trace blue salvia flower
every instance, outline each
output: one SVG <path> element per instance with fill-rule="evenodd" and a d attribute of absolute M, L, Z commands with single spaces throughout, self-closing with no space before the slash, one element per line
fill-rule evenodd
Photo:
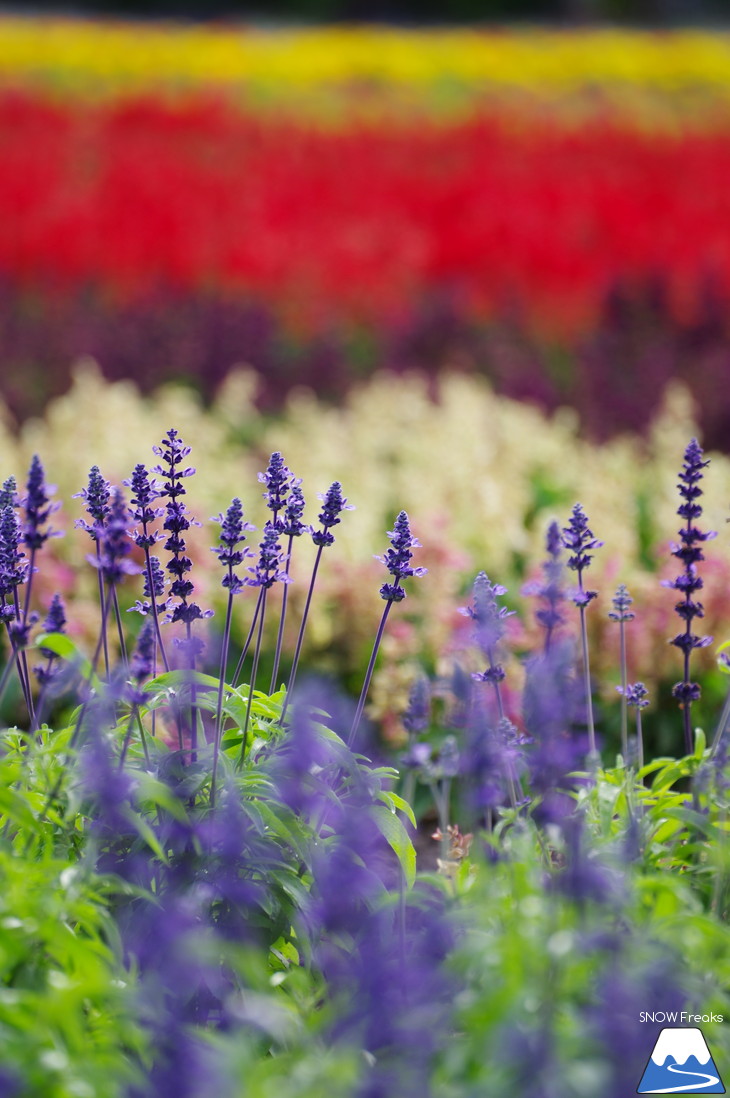
<path fill-rule="evenodd" d="M 527 661 L 523 700 L 524 726 L 533 743 L 529 758 L 532 791 L 541 799 L 536 815 L 540 822 L 558 822 L 572 812 L 573 806 L 571 774 L 580 767 L 584 745 L 571 732 L 577 709 L 577 690 L 573 646 L 565 640 L 561 643 L 553 643 L 548 651 L 535 656 Z"/>
<path fill-rule="evenodd" d="M 156 602 L 159 598 L 163 600 L 166 582 L 162 566 L 157 556 L 151 555 L 149 559 L 156 608 L 158 613 L 163 613 L 169 608 L 169 600 L 165 599 L 160 603 Z M 143 573 L 144 579 L 143 600 L 137 600 L 134 605 L 130 608 L 129 612 L 137 612 L 143 615 L 149 614 L 152 609 L 151 601 L 153 594 L 150 589 L 149 577 L 146 568 Z"/>
<path fill-rule="evenodd" d="M 608 612 L 609 619 L 618 623 L 625 623 L 634 620 L 635 614 L 629 609 L 634 600 L 630 595 L 626 585 L 620 583 L 612 600 L 613 610 Z"/>
<path fill-rule="evenodd" d="M 192 567 L 192 561 L 186 554 L 186 543 L 183 535 L 191 526 L 200 524 L 188 517 L 186 505 L 179 497 L 187 493 L 181 481 L 195 473 L 194 467 L 183 467 L 184 459 L 191 453 L 191 448 L 184 445 L 176 429 L 169 429 L 160 446 L 153 447 L 153 452 L 162 459 L 162 464 L 154 467 L 153 472 L 165 478 L 159 498 L 166 498 L 164 529 L 170 533 L 163 548 L 173 556 L 165 568 L 174 577 L 170 587 L 170 595 L 180 600 L 168 614 L 166 620 L 173 623 L 181 621 L 189 625 L 195 620 L 213 615 L 211 611 L 203 612 L 197 604 L 188 600 L 195 589 L 193 583 L 186 577 Z"/>
<path fill-rule="evenodd" d="M 46 483 L 43 466 L 38 456 L 34 454 L 30 466 L 23 505 L 25 517 L 23 529 L 23 539 L 26 547 L 32 551 L 39 549 L 50 537 L 58 536 L 58 532 L 49 527 L 44 529 L 51 515 L 58 510 L 60 504 L 51 502 L 50 497 L 53 491 Z"/>
<path fill-rule="evenodd" d="M 225 514 L 221 513 L 210 521 L 220 522 L 221 528 L 219 536 L 220 545 L 211 549 L 225 568 L 226 572 L 221 582 L 222 586 L 234 593 L 240 592 L 246 582 L 234 573 L 234 569 L 240 566 L 246 558 L 252 555 L 250 550 L 237 548 L 246 540 L 246 533 L 255 529 L 253 525 L 243 520 L 243 507 L 240 499 L 235 497 Z"/>
<path fill-rule="evenodd" d="M 498 599 L 507 593 L 507 589 L 499 584 L 492 584 L 485 572 L 481 571 L 476 576 L 472 590 L 472 601 L 470 605 L 459 609 L 459 613 L 467 617 L 474 622 L 474 638 L 487 656 L 490 653 L 504 634 L 506 618 L 516 613 L 498 605 Z"/>
<path fill-rule="evenodd" d="M 566 596 L 563 581 L 564 566 L 562 559 L 563 544 L 559 524 L 553 520 L 549 526 L 546 537 L 546 549 L 548 556 L 542 567 L 544 577 L 543 581 L 536 581 L 526 584 L 523 588 L 523 594 L 542 598 L 545 605 L 537 610 L 535 614 L 536 620 L 546 631 L 544 650 L 549 651 L 554 632 L 565 621 L 559 609 Z"/>
<path fill-rule="evenodd" d="M 578 589 L 571 596 L 573 602 L 580 608 L 584 608 L 597 596 L 597 592 L 583 589 L 583 573 L 589 566 L 593 558 L 590 551 L 602 547 L 604 543 L 593 536 L 592 532 L 588 525 L 588 520 L 581 503 L 576 503 L 573 508 L 568 526 L 562 532 L 564 546 L 570 554 L 567 565 L 570 569 L 577 572 L 578 580 Z"/>
<path fill-rule="evenodd" d="M 56 593 L 53 597 L 46 617 L 41 626 L 43 633 L 64 633 L 66 624 L 65 606 L 60 595 Z M 58 658 L 57 654 L 48 648 L 39 647 L 38 651 L 40 655 L 46 658 L 48 662 L 45 666 L 36 666 L 34 670 L 37 680 L 42 687 L 48 686 L 57 676 L 58 670 L 53 665 Z"/>
<path fill-rule="evenodd" d="M 626 697 L 628 706 L 638 709 L 642 709 L 649 705 L 648 691 L 645 685 L 641 681 L 634 684 L 628 684 L 625 690 L 620 686 L 615 687 L 618 692 Z"/>
<path fill-rule="evenodd" d="M 387 533 L 392 545 L 382 556 L 376 555 L 376 559 L 385 565 L 395 582 L 383 584 L 380 589 L 380 597 L 387 602 L 400 602 L 406 597 L 406 593 L 400 581 L 409 577 L 420 577 L 427 574 L 427 569 L 422 567 L 413 568 L 410 563 L 413 556 L 412 549 L 420 547 L 421 543 L 411 534 L 408 516 L 405 511 L 401 511 L 395 521 L 393 530 Z"/>
<path fill-rule="evenodd" d="M 474 622 L 474 638 L 482 651 L 489 661 L 489 665 L 484 672 L 475 672 L 472 676 L 475 680 L 485 682 L 497 687 L 505 678 L 505 672 L 503 666 L 495 661 L 495 650 L 505 631 L 505 620 L 515 612 L 499 605 L 498 599 L 506 593 L 507 589 L 500 585 L 490 583 L 488 576 L 482 571 L 476 577 L 473 585 L 471 606 L 460 608 L 459 612 Z M 497 696 L 501 707 L 501 697 Z"/>
<path fill-rule="evenodd" d="M 402 718 L 402 722 L 405 728 L 411 735 L 415 735 L 426 730 L 429 726 L 431 717 L 431 689 L 429 681 L 425 676 L 420 676 L 412 685 L 409 692 L 408 706 Z"/>
<path fill-rule="evenodd" d="M 135 529 L 133 536 L 136 545 L 144 549 L 149 549 L 160 539 L 160 534 L 149 530 L 150 525 L 165 513 L 163 508 L 153 506 L 155 501 L 162 496 L 156 481 L 150 480 L 149 472 L 144 464 L 138 463 L 134 468 L 131 477 L 122 483 L 131 489 L 130 506 L 130 513 L 133 521 L 141 526 L 141 530 Z"/>
<path fill-rule="evenodd" d="M 22 536 L 22 526 L 15 509 L 11 504 L 6 504 L 0 511 L 0 595 L 4 601 L 6 597 L 12 596 L 17 587 L 26 581 L 28 563 L 20 547 Z M 7 618 L 14 616 L 15 610 L 9 606 L 4 606 L 3 615 Z"/>
<path fill-rule="evenodd" d="M 112 494 L 109 510 L 104 527 L 98 527 L 99 556 L 88 555 L 87 559 L 91 565 L 98 569 L 110 587 L 119 584 L 125 575 L 138 574 L 142 569 L 128 558 L 131 551 L 131 541 L 129 535 L 129 520 L 127 506 L 121 489 L 117 488 Z"/>
<path fill-rule="evenodd" d="M 570 554 L 567 563 L 569 568 L 577 573 L 579 587 L 571 593 L 570 597 L 580 611 L 580 619 L 587 720 L 589 737 L 589 749 L 592 756 L 596 754 L 596 745 L 589 660 L 589 651 L 585 611 L 590 602 L 597 597 L 597 591 L 586 590 L 583 585 L 583 573 L 589 566 L 593 558 L 590 551 L 602 546 L 603 542 L 596 539 L 588 525 L 588 519 L 580 503 L 575 503 L 568 526 L 563 530 L 563 542 Z"/>
<path fill-rule="evenodd" d="M 259 548 L 259 556 L 257 564 L 247 569 L 252 576 L 245 581 L 248 585 L 266 589 L 271 588 L 275 582 L 289 583 L 290 579 L 286 570 L 287 561 L 286 556 L 279 542 L 279 532 L 276 525 L 268 519 L 264 526 L 262 539 Z"/>
<path fill-rule="evenodd" d="M 331 546 L 334 542 L 334 536 L 330 532 L 333 527 L 341 522 L 340 514 L 344 510 L 354 510 L 353 506 L 347 503 L 347 499 L 342 496 L 342 487 L 340 482 L 335 481 L 325 493 L 318 493 L 318 497 L 322 503 L 322 507 L 318 517 L 320 530 L 310 527 L 310 531 L 314 544 L 320 547 Z"/>
<path fill-rule="evenodd" d="M 16 508 L 20 508 L 20 499 L 17 489 L 17 483 L 14 476 L 9 476 L 4 482 L 0 491 L 0 510 L 6 506 L 10 506 Z"/>
<path fill-rule="evenodd" d="M 153 622 L 147 621 L 143 625 L 138 636 L 135 648 L 129 664 L 129 675 L 133 685 L 126 691 L 126 700 L 132 705 L 139 706 L 147 700 L 147 696 L 140 688 L 142 683 L 154 674 L 156 646 L 156 634 Z"/>
<path fill-rule="evenodd" d="M 709 645 L 714 639 L 710 636 L 700 637 L 692 632 L 693 618 L 705 616 L 703 605 L 692 596 L 703 587 L 703 581 L 697 572 L 697 564 L 705 559 L 701 544 L 717 536 L 715 531 L 701 532 L 694 523 L 703 512 L 698 500 L 703 493 L 698 484 L 709 461 L 703 460 L 703 452 L 696 439 L 692 439 L 686 448 L 683 467 L 679 475 L 679 490 L 682 502 L 676 513 L 685 521 L 685 526 L 679 531 L 680 543 L 672 543 L 671 554 L 681 561 L 684 570 L 674 581 L 663 581 L 663 585 L 675 589 L 680 593 L 681 599 L 675 606 L 675 610 L 685 624 L 684 632 L 678 634 L 669 642 L 683 651 L 684 679 L 674 685 L 672 693 L 679 700 L 684 720 L 685 746 L 688 753 L 692 751 L 691 703 L 699 699 L 701 692 L 699 684 L 690 681 L 689 666 L 691 651 Z"/>
<path fill-rule="evenodd" d="M 257 474 L 259 482 L 265 484 L 267 490 L 263 494 L 267 506 L 273 513 L 275 521 L 280 511 L 285 507 L 286 500 L 292 485 L 300 483 L 292 477 L 291 472 L 286 465 L 280 452 L 275 452 L 271 454 L 266 472 Z"/>
<path fill-rule="evenodd" d="M 110 501 L 111 495 L 110 484 L 102 475 L 98 466 L 94 465 L 90 468 L 87 487 L 74 494 L 72 498 L 80 498 L 84 500 L 87 512 L 91 519 L 90 523 L 83 519 L 77 519 L 74 524 L 75 528 L 83 529 L 89 534 L 94 542 L 98 542 L 101 531 L 105 525 L 110 512 Z"/>
<path fill-rule="evenodd" d="M 303 493 L 298 483 L 294 483 L 288 496 L 282 517 L 278 519 L 278 527 L 281 534 L 290 537 L 299 537 L 307 531 L 307 527 L 301 520 L 305 505 Z"/>

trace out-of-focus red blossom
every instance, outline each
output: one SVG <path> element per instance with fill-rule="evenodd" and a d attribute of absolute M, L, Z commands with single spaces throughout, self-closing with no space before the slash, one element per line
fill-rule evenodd
<path fill-rule="evenodd" d="M 332 316 L 394 319 L 428 288 L 448 286 L 481 316 L 519 301 L 539 328 L 577 332 L 594 322 L 604 293 L 618 280 L 641 282 L 659 270 L 667 276 L 677 310 L 691 309 L 698 284 L 711 272 L 722 290 L 730 290 L 730 133 L 640 133 L 607 122 L 568 130 L 545 119 L 512 129 L 493 116 L 448 125 L 412 125 L 399 121 L 329 131 L 293 121 L 256 118 L 213 98 L 174 104 L 148 99 L 99 105 L 61 104 L 25 92 L 0 95 L 0 274 L 21 282 L 68 290 L 93 283 L 124 299 L 166 285 L 183 289 L 223 286 L 278 304 L 290 323 L 308 327 Z"/>

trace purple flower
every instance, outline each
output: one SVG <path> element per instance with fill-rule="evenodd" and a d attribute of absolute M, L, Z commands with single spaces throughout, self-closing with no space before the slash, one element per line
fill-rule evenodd
<path fill-rule="evenodd" d="M 411 735 L 415 735 L 426 730 L 429 726 L 431 714 L 431 693 L 430 684 L 426 676 L 420 676 L 412 685 L 409 692 L 408 706 L 402 718 L 402 722 L 405 728 Z"/>
<path fill-rule="evenodd" d="M 20 507 L 20 498 L 17 491 L 17 483 L 14 476 L 9 476 L 4 482 L 0 491 L 0 510 L 6 506 L 10 506 L 16 509 Z"/>
<path fill-rule="evenodd" d="M 41 627 L 43 633 L 65 633 L 66 617 L 64 604 L 60 595 L 56 593 L 53 597 L 46 617 Z M 53 667 L 53 663 L 58 659 L 57 655 L 48 648 L 39 647 L 39 654 L 47 659 L 47 665 L 34 667 L 34 671 L 41 686 L 47 686 L 56 678 L 57 672 Z"/>
<path fill-rule="evenodd" d="M 12 505 L 6 504 L 0 512 L 0 595 L 3 599 L 12 594 L 15 589 L 27 579 L 28 563 L 25 559 L 25 554 L 19 549 L 22 536 L 22 528 L 19 517 Z M 10 607 L 6 607 L 5 617 L 12 617 L 14 612 Z"/>
<path fill-rule="evenodd" d="M 675 605 L 675 610 L 686 627 L 669 642 L 683 651 L 684 678 L 673 687 L 673 696 L 679 700 L 683 713 L 686 751 L 692 750 L 691 703 L 699 699 L 701 693 L 699 685 L 690 681 L 689 662 L 692 649 L 708 646 L 713 641 L 711 636 L 700 637 L 692 632 L 691 624 L 695 617 L 704 617 L 703 604 L 692 597 L 703 585 L 703 580 L 697 573 L 697 564 L 704 559 L 702 543 L 715 537 L 716 531 L 702 532 L 693 524 L 703 511 L 698 501 L 702 493 L 699 483 L 709 462 L 702 459 L 704 454 L 696 439 L 692 439 L 686 449 L 678 487 L 682 501 L 677 513 L 687 524 L 679 531 L 680 543 L 672 543 L 671 553 L 683 563 L 683 571 L 674 581 L 663 581 L 664 586 L 677 590 L 683 599 Z"/>
<path fill-rule="evenodd" d="M 564 622 L 559 607 L 566 597 L 563 585 L 563 563 L 561 558 L 563 544 L 558 522 L 552 521 L 548 529 L 546 539 L 547 560 L 542 565 L 544 580 L 528 583 L 523 588 L 523 594 L 538 597 L 544 600 L 545 606 L 537 610 L 535 615 L 537 622 L 546 629 L 545 652 L 549 650 L 554 630 Z"/>
<path fill-rule="evenodd" d="M 330 533 L 330 529 L 341 522 L 339 515 L 344 510 L 354 510 L 353 506 L 348 504 L 346 499 L 342 495 L 342 486 L 336 480 L 324 494 L 318 492 L 318 497 L 322 503 L 322 508 L 318 516 L 321 528 L 319 531 L 310 526 L 310 531 L 314 544 L 320 547 L 331 546 L 334 542 L 334 536 Z"/>
<path fill-rule="evenodd" d="M 576 503 L 573 508 L 568 526 L 562 532 L 564 546 L 570 553 L 567 564 L 570 569 L 578 573 L 578 590 L 571 595 L 572 601 L 579 607 L 584 607 L 597 596 L 597 592 L 584 590 L 582 576 L 583 572 L 590 564 L 593 558 L 589 551 L 603 546 L 603 542 L 595 538 L 588 525 L 588 519 L 580 503 Z"/>
<path fill-rule="evenodd" d="M 86 560 L 99 570 L 109 585 L 119 584 L 125 575 L 131 575 L 140 573 L 140 568 L 128 559 L 131 549 L 128 511 L 122 491 L 118 487 L 112 494 L 110 507 L 105 526 L 97 528 L 99 537 L 99 556 L 88 556 Z"/>
<path fill-rule="evenodd" d="M 155 500 L 160 499 L 161 493 L 156 482 L 150 480 L 149 474 L 144 464 L 137 463 L 130 478 L 122 483 L 131 489 L 130 506 L 130 514 L 133 521 L 141 526 L 141 532 L 135 529 L 133 537 L 136 545 L 141 548 L 148 549 L 154 545 L 161 535 L 149 531 L 149 525 L 164 514 L 164 509 L 153 506 Z"/>
<path fill-rule="evenodd" d="M 33 455 L 26 486 L 26 494 L 23 500 L 25 519 L 23 530 L 23 539 L 27 548 L 33 551 L 39 549 L 50 537 L 59 536 L 59 532 L 53 531 L 50 527 L 43 529 L 52 513 L 58 510 L 60 504 L 51 502 L 50 499 L 53 489 L 46 485 L 44 470 L 38 455 Z"/>
<path fill-rule="evenodd" d="M 149 561 L 155 600 L 163 598 L 166 582 L 163 569 L 158 557 L 150 554 Z M 147 569 L 143 569 L 144 578 L 143 595 L 143 600 L 137 600 L 134 605 L 130 608 L 129 612 L 137 612 L 143 615 L 149 614 L 152 609 L 151 601 L 152 597 Z M 169 598 L 160 603 L 156 603 L 157 613 L 163 613 L 169 609 Z"/>
<path fill-rule="evenodd" d="M 147 698 L 144 692 L 140 690 L 141 683 L 152 676 L 154 672 L 155 660 L 156 634 L 154 624 L 150 621 L 146 621 L 143 625 L 138 636 L 134 651 L 129 666 L 129 675 L 135 686 L 127 690 L 126 699 L 132 705 L 141 705 Z"/>
<path fill-rule="evenodd" d="M 225 515 L 221 514 L 212 520 L 220 523 L 221 529 L 219 536 L 220 545 L 211 549 L 218 557 L 220 562 L 227 570 L 221 582 L 223 587 L 229 589 L 233 594 L 243 589 L 244 583 L 232 570 L 241 565 L 246 558 L 252 555 L 250 550 L 237 548 L 245 539 L 246 532 L 256 529 L 253 525 L 243 520 L 243 510 L 240 498 L 234 498 Z"/>
<path fill-rule="evenodd" d="M 625 690 L 620 686 L 616 687 L 617 692 L 625 697 L 628 706 L 638 709 L 642 709 L 649 705 L 648 694 L 648 690 L 642 682 L 638 682 L 634 684 L 628 684 Z"/>
<path fill-rule="evenodd" d="M 89 523 L 82 519 L 77 519 L 74 524 L 75 528 L 83 529 L 90 535 L 93 541 L 98 542 L 101 530 L 105 525 L 110 512 L 110 484 L 102 475 L 98 466 L 94 465 L 90 470 L 87 487 L 79 492 L 74 494 L 72 498 L 82 498 L 86 504 L 86 509 L 93 522 Z"/>
<path fill-rule="evenodd" d="M 301 482 L 295 479 L 286 465 L 280 452 L 275 452 L 271 454 L 266 472 L 257 474 L 259 482 L 265 484 L 267 489 L 263 495 L 267 506 L 273 513 L 275 520 L 285 504 L 288 495 L 293 485 L 297 485 Z"/>
<path fill-rule="evenodd" d="M 585 745 L 572 732 L 578 709 L 578 685 L 576 680 L 574 653 L 570 642 L 551 644 L 550 650 L 527 661 L 523 700 L 524 726 L 533 743 L 529 758 L 532 789 L 540 801 L 535 815 L 541 822 L 558 822 L 572 811 L 573 803 L 570 792 L 574 784 L 570 774 L 581 766 Z"/>
<path fill-rule="evenodd" d="M 620 623 L 634 620 L 635 616 L 633 612 L 628 608 L 634 603 L 625 584 L 620 584 L 617 589 L 612 601 L 613 611 L 609 611 L 608 615 L 609 619 Z"/>
<path fill-rule="evenodd" d="M 258 563 L 254 566 L 247 569 L 253 577 L 245 581 L 248 585 L 269 589 L 277 581 L 288 583 L 290 579 L 286 571 L 287 559 L 285 554 L 278 541 L 279 533 L 277 526 L 268 519 L 264 526 L 263 535 L 260 545 Z"/>
<path fill-rule="evenodd" d="M 307 527 L 301 520 L 305 505 L 304 496 L 298 483 L 294 483 L 287 499 L 283 517 L 278 519 L 278 527 L 282 535 L 293 537 L 299 537 L 307 531 Z"/>
<path fill-rule="evenodd" d="M 179 600 L 167 616 L 166 621 L 174 623 L 180 621 L 189 626 L 195 620 L 212 616 L 212 611 L 203 612 L 197 604 L 188 600 L 194 589 L 193 583 L 186 577 L 192 567 L 192 561 L 186 554 L 186 543 L 183 535 L 192 525 L 199 525 L 196 520 L 188 518 L 186 505 L 179 497 L 187 493 L 181 481 L 195 473 L 194 467 L 182 467 L 183 461 L 191 453 L 191 448 L 184 445 L 176 430 L 170 428 L 160 446 L 153 447 L 153 452 L 162 458 L 162 464 L 154 467 L 152 471 L 165 479 L 159 494 L 160 498 L 166 498 L 164 529 L 169 535 L 163 548 L 173 555 L 166 568 L 173 578 L 170 588 L 170 595 Z"/>
<path fill-rule="evenodd" d="M 401 511 L 396 519 L 393 531 L 387 532 L 391 542 L 391 546 L 384 555 L 375 558 L 384 564 L 395 582 L 383 584 L 380 589 L 381 598 L 388 602 L 400 602 L 407 596 L 401 584 L 402 580 L 409 577 L 421 577 L 427 573 L 427 569 L 421 567 L 413 568 L 410 564 L 413 554 L 411 549 L 420 547 L 420 542 L 411 534 L 408 516 L 405 511 Z"/>

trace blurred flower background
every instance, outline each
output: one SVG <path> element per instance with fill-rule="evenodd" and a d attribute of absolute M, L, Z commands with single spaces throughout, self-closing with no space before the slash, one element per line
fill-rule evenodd
<path fill-rule="evenodd" d="M 608 669 L 616 664 L 609 598 L 618 579 L 642 593 L 651 623 L 634 639 L 637 673 L 651 685 L 671 679 L 673 655 L 665 641 L 672 599 L 656 582 L 675 523 L 671 501 L 677 452 L 694 431 L 710 449 L 730 450 L 730 188 L 730 32 L 667 24 L 682 8 L 626 11 L 610 4 L 560 9 L 470 7 L 466 1 L 449 9 L 452 25 L 414 25 L 411 10 L 393 11 L 401 23 L 296 23 L 296 17 L 363 15 L 355 10 L 273 11 L 293 21 L 276 25 L 225 10 L 225 21 L 12 15 L 0 19 L 0 348 L 4 468 L 19 475 L 34 451 L 42 452 L 65 498 L 80 489 L 93 462 L 117 483 L 129 474 L 142 444 L 152 445 L 173 422 L 197 441 L 201 519 L 220 512 L 276 448 L 313 492 L 339 478 L 357 509 L 344 532 L 309 633 L 320 664 L 354 686 L 381 607 L 350 581 L 354 566 L 375 578 L 383 531 L 404 506 L 419 533 L 430 572 L 393 637 L 400 658 L 373 685 L 372 713 L 391 723 L 421 659 L 435 667 L 455 628 L 454 608 L 475 572 L 483 567 L 517 593 L 539 555 L 548 522 L 582 499 L 611 549 L 596 565 L 600 609 L 590 620 Z M 93 603 L 93 583 L 70 568 L 81 550 L 68 515 L 66 539 L 55 544 L 55 589 Z M 711 524 L 720 529 L 730 491 L 730 464 L 715 461 Z M 724 618 L 728 567 L 720 553 L 709 564 L 713 613 Z M 524 16 L 544 20 L 538 25 L 473 21 Z M 634 14 L 642 28 L 595 21 Z M 256 497 L 243 503 L 260 521 Z"/>

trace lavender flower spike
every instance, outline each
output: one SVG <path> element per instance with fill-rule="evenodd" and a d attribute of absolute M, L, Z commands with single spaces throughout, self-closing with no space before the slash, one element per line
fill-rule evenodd
<path fill-rule="evenodd" d="M 409 577 L 421 577 L 427 573 L 427 569 L 420 567 L 413 568 L 410 563 L 413 556 L 412 549 L 420 546 L 420 542 L 411 534 L 408 514 L 402 510 L 396 518 L 393 531 L 387 532 L 391 542 L 391 546 L 384 555 L 375 557 L 384 564 L 395 582 L 383 584 L 380 589 L 380 596 L 386 603 L 376 636 L 354 719 L 348 739 L 348 745 L 354 741 L 361 718 L 375 665 L 377 654 L 384 631 L 388 615 L 393 604 L 402 601 L 407 595 L 400 581 Z"/>
<path fill-rule="evenodd" d="M 620 663 L 621 685 L 620 692 L 622 696 L 621 709 L 621 742 L 623 759 L 627 760 L 628 744 L 628 720 L 626 694 L 627 682 L 627 665 L 625 627 L 626 623 L 634 619 L 635 615 L 629 609 L 633 602 L 627 588 L 624 584 L 620 584 L 616 591 L 612 601 L 614 609 L 608 613 L 609 619 L 618 623 L 620 638 Z"/>
<path fill-rule="evenodd" d="M 86 509 L 92 521 L 89 523 L 83 519 L 77 519 L 74 524 L 75 527 L 85 530 L 90 536 L 94 542 L 98 543 L 100 535 L 100 529 L 104 527 L 110 512 L 110 484 L 102 475 L 98 466 L 94 465 L 90 469 L 87 487 L 71 497 L 83 499 L 86 505 Z"/>
<path fill-rule="evenodd" d="M 634 684 L 629 684 L 625 687 L 616 687 L 617 691 L 621 694 L 627 705 L 635 709 L 636 713 L 637 759 L 639 770 L 643 767 L 644 758 L 641 710 L 649 705 L 648 690 L 641 681 Z"/>
<path fill-rule="evenodd" d="M 384 564 L 393 577 L 394 583 L 384 583 L 380 589 L 381 598 L 388 602 L 400 602 L 407 596 L 401 584 L 402 580 L 408 577 L 421 577 L 427 573 L 427 569 L 421 567 L 413 568 L 409 565 L 413 555 L 412 549 L 420 546 L 420 542 L 411 535 L 408 517 L 405 511 L 401 511 L 396 519 L 393 531 L 388 531 L 388 536 L 391 540 L 391 546 L 384 555 L 375 558 Z"/>
<path fill-rule="evenodd" d="M 590 754 L 594 756 L 596 752 L 595 730 L 593 713 L 588 644 L 585 611 L 590 602 L 597 597 L 597 592 L 585 589 L 583 585 L 583 572 L 590 564 L 593 558 L 589 551 L 601 547 L 603 543 L 594 537 L 588 525 L 588 519 L 580 503 L 575 503 L 568 526 L 563 529 L 563 542 L 570 555 L 567 563 L 569 568 L 577 573 L 578 587 L 571 597 L 580 612 L 585 692 Z"/>
<path fill-rule="evenodd" d="M 562 551 L 563 544 L 559 524 L 553 520 L 548 528 L 546 539 L 547 560 L 541 564 L 545 580 L 531 582 L 525 585 L 522 590 L 523 595 L 542 597 L 546 605 L 535 612 L 536 621 L 546 629 L 544 647 L 545 655 L 549 652 L 554 631 L 564 620 L 559 609 L 560 604 L 566 597 L 562 581 L 563 572 Z"/>
<path fill-rule="evenodd" d="M 318 517 L 321 529 L 317 530 L 312 526 L 308 527 L 317 551 L 296 644 L 294 656 L 287 686 L 287 695 L 282 712 L 282 721 L 284 720 L 292 691 L 295 683 L 304 635 L 314 588 L 323 550 L 334 543 L 335 539 L 330 530 L 341 522 L 340 513 L 345 510 L 354 510 L 342 493 L 341 483 L 337 481 L 332 483 L 326 493 L 318 493 L 318 497 L 323 504 Z"/>
<path fill-rule="evenodd" d="M 342 487 L 340 482 L 335 481 L 325 493 L 318 493 L 318 497 L 322 503 L 322 508 L 318 517 L 321 529 L 317 531 L 311 526 L 310 530 L 314 544 L 320 547 L 331 546 L 334 542 L 334 536 L 329 532 L 333 527 L 341 522 L 340 513 L 344 510 L 354 510 L 353 506 L 347 503 L 347 499 L 342 496 Z"/>
<path fill-rule="evenodd" d="M 292 475 L 285 463 L 281 453 L 277 451 L 271 454 L 266 472 L 257 474 L 259 482 L 266 485 L 266 490 L 263 494 L 267 507 L 273 512 L 274 522 L 280 511 L 284 508 L 288 494 L 292 486 L 299 483 Z"/>
<path fill-rule="evenodd" d="M 696 439 L 692 439 L 686 448 L 683 468 L 679 475 L 678 488 L 683 501 L 676 512 L 686 523 L 679 532 L 681 542 L 671 544 L 672 555 L 682 561 L 683 571 L 674 581 L 663 581 L 663 585 L 675 589 L 680 593 L 681 599 L 675 606 L 675 610 L 685 625 L 684 631 L 676 635 L 670 642 L 683 652 L 683 680 L 675 684 L 672 693 L 679 701 L 683 712 L 685 747 L 688 754 L 692 752 L 691 703 L 700 697 L 700 686 L 690 680 L 689 665 L 692 649 L 708 646 L 713 640 L 712 636 L 699 637 L 692 632 L 693 618 L 705 616 L 702 603 L 693 598 L 694 593 L 703 587 L 703 580 L 697 573 L 697 564 L 704 559 L 702 543 L 715 537 L 716 531 L 702 532 L 693 524 L 703 512 L 698 500 L 702 493 L 699 483 L 703 475 L 702 471 L 710 462 L 703 460 L 703 452 Z"/>

